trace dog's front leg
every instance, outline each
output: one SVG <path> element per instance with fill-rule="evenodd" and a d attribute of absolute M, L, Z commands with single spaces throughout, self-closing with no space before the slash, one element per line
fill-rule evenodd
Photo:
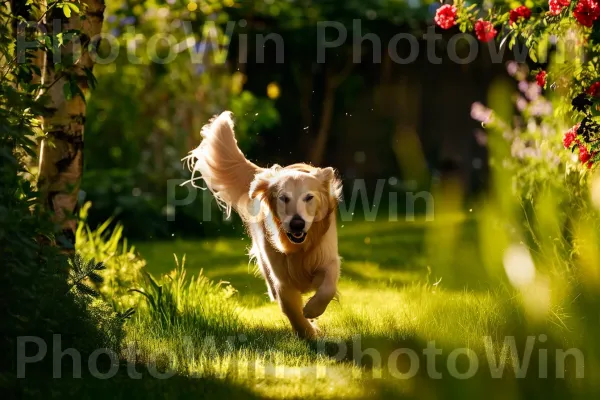
<path fill-rule="evenodd" d="M 303 310 L 303 315 L 307 318 L 316 318 L 324 313 L 328 305 L 335 296 L 337 292 L 337 284 L 339 276 L 339 261 L 335 260 L 324 267 L 317 270 L 312 284 L 317 287 L 315 295 L 309 299 Z"/>
<path fill-rule="evenodd" d="M 290 286 L 278 287 L 277 297 L 282 310 L 289 320 L 293 328 L 300 337 L 310 339 L 315 337 L 317 333 L 317 329 L 304 317 L 302 310 L 302 300 L 301 293 L 296 289 Z"/>

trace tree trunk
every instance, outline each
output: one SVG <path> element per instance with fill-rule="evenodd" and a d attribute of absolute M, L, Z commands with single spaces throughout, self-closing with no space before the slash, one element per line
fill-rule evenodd
<path fill-rule="evenodd" d="M 328 140 L 332 121 L 335 102 L 336 91 L 340 84 L 345 81 L 352 71 L 354 64 L 349 60 L 341 72 L 334 76 L 329 70 L 326 70 L 325 85 L 325 90 L 318 133 L 311 152 L 310 159 L 313 165 L 318 166 L 322 163 Z"/>
<path fill-rule="evenodd" d="M 310 158 L 312 165 L 319 166 L 322 162 L 330 130 L 335 100 L 336 88 L 327 83 L 326 84 L 318 133 L 313 145 Z"/>
<path fill-rule="evenodd" d="M 62 88 L 69 78 L 56 72 L 55 63 L 50 54 L 45 63 L 46 67 L 43 73 L 42 81 L 46 83 L 49 100 L 47 104 L 49 114 L 43 118 L 43 126 L 46 136 L 41 144 L 38 185 L 42 202 L 53 214 L 53 219 L 61 227 L 65 240 L 58 243 L 67 251 L 74 251 L 78 196 L 83 170 L 83 136 L 86 108 L 85 102 L 80 96 L 73 93 L 69 99 Z M 61 49 L 61 60 L 67 60 L 81 49 L 72 72 L 79 88 L 85 93 L 87 86 L 86 69 L 91 71 L 94 63 L 88 51 L 90 40 L 100 33 L 102 25 L 105 6 L 104 0 L 81 0 L 85 6 L 81 11 L 86 17 L 82 20 L 80 15 L 74 14 L 62 24 L 62 31 L 73 29 L 80 30 L 79 43 L 73 41 Z M 46 25 L 50 33 L 53 25 L 50 20 Z M 61 14 L 61 10 L 54 10 Z"/>

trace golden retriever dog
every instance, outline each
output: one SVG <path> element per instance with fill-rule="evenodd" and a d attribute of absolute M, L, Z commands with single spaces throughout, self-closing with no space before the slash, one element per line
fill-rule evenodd
<path fill-rule="evenodd" d="M 223 112 L 202 128 L 202 143 L 186 157 L 192 174 L 192 182 L 202 178 L 219 203 L 229 214 L 232 208 L 240 215 L 252 241 L 250 253 L 266 282 L 269 296 L 272 301 L 277 301 L 297 334 L 304 338 L 313 338 L 319 332 L 311 320 L 323 314 L 331 300 L 336 296 L 340 267 L 337 238 L 336 211 L 341 190 L 341 182 L 336 178 L 334 168 L 318 168 L 305 164 L 295 164 L 284 167 L 276 165 L 269 168 L 261 168 L 246 159 L 237 145 L 234 133 L 231 112 Z M 302 293 L 316 292 L 303 307 Z"/>

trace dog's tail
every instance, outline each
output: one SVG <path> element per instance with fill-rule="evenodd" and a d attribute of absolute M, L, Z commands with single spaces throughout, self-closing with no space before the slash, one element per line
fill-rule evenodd
<path fill-rule="evenodd" d="M 263 170 L 245 158 L 238 146 L 234 134 L 232 116 L 231 112 L 227 111 L 214 118 L 202 128 L 201 134 L 203 139 L 199 146 L 195 149 L 185 158 L 192 173 L 191 182 L 195 187 L 194 182 L 199 179 L 203 179 L 207 187 L 214 195 L 219 205 L 226 209 L 228 217 L 233 206 L 243 217 L 247 209 L 249 200 L 249 187 L 256 173 Z M 199 172 L 201 176 L 195 176 Z"/>

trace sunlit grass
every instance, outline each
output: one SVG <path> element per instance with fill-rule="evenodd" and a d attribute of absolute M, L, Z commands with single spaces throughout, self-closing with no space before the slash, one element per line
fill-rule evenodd
<path fill-rule="evenodd" d="M 546 334 L 550 339 L 547 347 L 560 344 L 567 327 L 557 322 L 529 325 L 522 310 L 522 299 L 501 283 L 482 285 L 468 281 L 468 277 L 480 277 L 476 270 L 481 266 L 473 234 L 478 230 L 468 219 L 452 221 L 466 246 L 449 255 L 445 265 L 432 265 L 426 246 L 428 223 L 359 222 L 346 225 L 340 229 L 340 246 L 343 262 L 339 301 L 333 302 L 318 322 L 326 342 L 305 342 L 295 337 L 278 306 L 268 301 L 265 284 L 248 263 L 246 253 L 248 241 L 237 238 L 191 241 L 140 243 L 138 249 L 148 262 L 147 269 L 157 276 L 173 268 L 172 253 L 185 254 L 188 274 L 202 273 L 211 280 L 229 282 L 237 291 L 229 301 L 236 306 L 236 320 L 205 330 L 186 322 L 185 314 L 178 325 L 164 329 L 141 319 L 129 326 L 129 340 L 136 340 L 141 350 L 141 361 L 160 348 L 177 357 L 171 363 L 179 374 L 210 377 L 248 389 L 251 393 L 270 398 L 361 398 L 373 396 L 431 398 L 432 393 L 464 393 L 456 385 L 463 382 L 449 376 L 445 361 L 454 348 L 468 348 L 478 354 L 481 366 L 487 365 L 486 338 L 491 340 L 490 353 L 499 358 L 505 336 L 514 336 L 521 351 L 526 335 Z M 412 348 L 422 361 L 416 378 L 407 380 L 394 378 L 389 371 L 389 357 L 399 348 Z M 489 385 L 496 386 L 503 397 L 514 397 L 522 390 L 516 383 L 509 364 L 506 379 L 489 382 L 489 371 L 485 367 L 467 382 L 472 393 L 485 393 Z M 432 340 L 443 352 L 436 364 L 444 375 L 442 380 L 431 380 L 427 375 L 423 351 Z M 447 287 L 444 272 L 463 262 L 462 289 L 456 281 Z M 361 359 L 361 350 L 374 347 L 381 356 L 381 365 L 367 356 Z M 544 382 L 536 379 L 534 370 L 526 384 L 544 391 Z M 407 359 L 398 358 L 399 370 L 406 370 L 409 366 Z M 423 393 L 417 390 L 422 384 L 430 388 Z M 347 347 L 342 355 L 340 342 Z"/>

